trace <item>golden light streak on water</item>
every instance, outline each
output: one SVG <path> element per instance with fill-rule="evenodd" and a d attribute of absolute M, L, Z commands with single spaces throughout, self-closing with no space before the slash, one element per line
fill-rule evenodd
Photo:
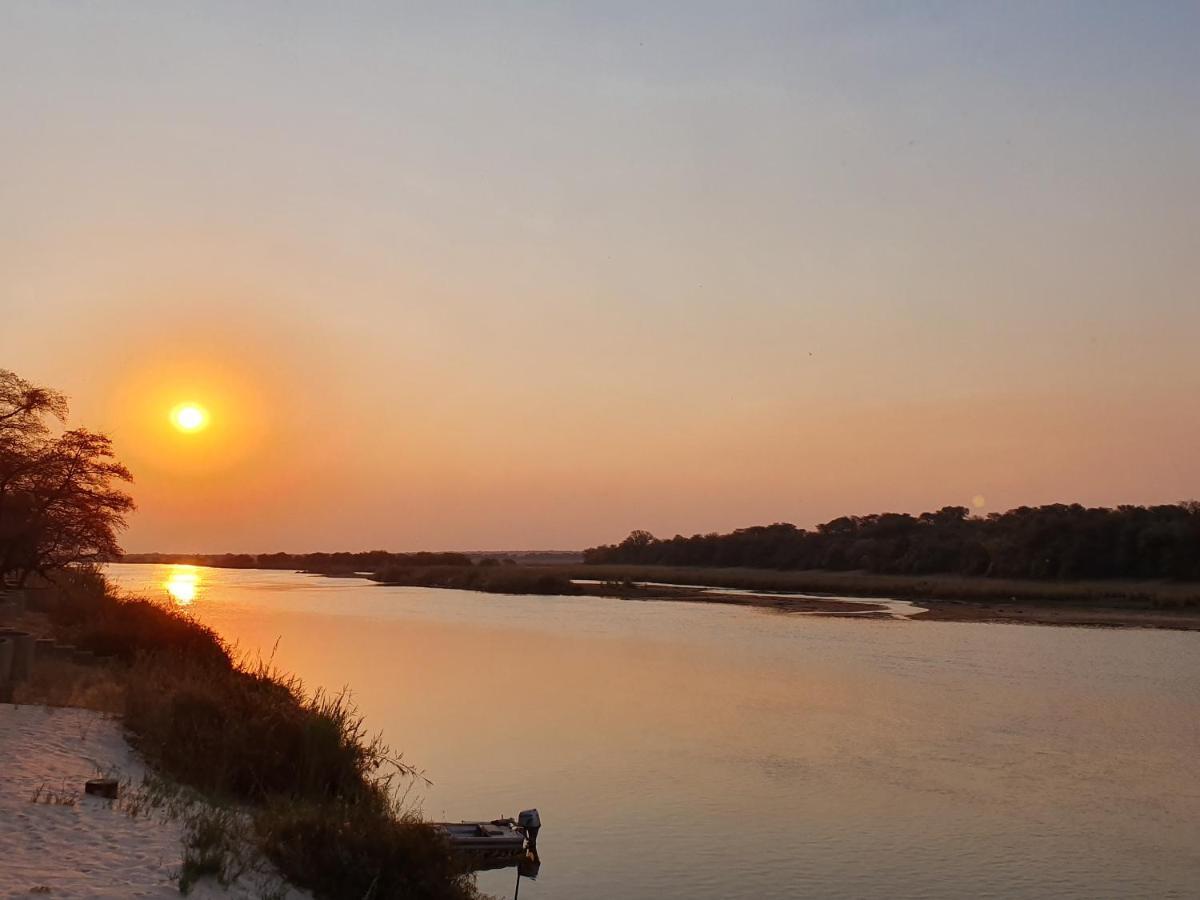
<path fill-rule="evenodd" d="M 172 566 L 172 569 L 163 585 L 175 603 L 180 606 L 188 606 L 197 598 L 200 581 L 200 576 L 196 567 L 185 565 Z"/>

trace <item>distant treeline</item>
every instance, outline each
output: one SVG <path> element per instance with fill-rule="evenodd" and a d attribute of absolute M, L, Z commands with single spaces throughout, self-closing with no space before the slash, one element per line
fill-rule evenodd
<path fill-rule="evenodd" d="M 361 552 L 324 552 L 297 554 L 279 552 L 264 554 L 227 553 L 223 554 L 180 554 L 158 553 L 126 554 L 120 558 L 122 562 L 134 563 L 183 564 L 227 568 L 246 568 L 296 570 L 323 573 L 375 572 L 390 566 L 470 566 L 472 561 L 467 554 L 455 552 L 429 552 L 399 553 L 378 550 Z"/>
<path fill-rule="evenodd" d="M 634 531 L 623 542 L 584 550 L 585 563 L 796 569 L 858 570 L 895 574 L 954 574 L 1016 578 L 1080 579 L 1085 578 L 1200 578 L 1200 502 L 1190 501 L 1172 505 L 1087 508 L 1077 504 L 1025 507 L 973 518 L 966 507 L 952 506 L 914 516 L 896 513 L 840 517 L 808 531 L 785 522 L 739 529 L 731 533 L 660 539 L 645 531 Z"/>

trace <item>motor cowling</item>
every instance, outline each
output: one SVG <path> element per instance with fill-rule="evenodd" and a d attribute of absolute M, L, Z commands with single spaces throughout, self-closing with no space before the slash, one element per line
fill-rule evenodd
<path fill-rule="evenodd" d="M 537 835 L 541 825 L 539 813 L 537 809 L 523 810 L 518 815 L 517 824 L 525 830 L 531 849 L 536 846 Z"/>

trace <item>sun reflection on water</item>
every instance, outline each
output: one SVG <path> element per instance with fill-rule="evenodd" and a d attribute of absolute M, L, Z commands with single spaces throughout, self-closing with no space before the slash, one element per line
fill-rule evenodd
<path fill-rule="evenodd" d="M 178 565 L 173 567 L 164 586 L 171 597 L 178 606 L 189 606 L 197 597 L 200 578 L 197 568 L 193 566 L 183 565 Z"/>

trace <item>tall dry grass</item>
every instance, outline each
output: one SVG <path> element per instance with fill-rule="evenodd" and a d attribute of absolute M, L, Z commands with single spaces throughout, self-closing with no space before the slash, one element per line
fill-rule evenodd
<path fill-rule="evenodd" d="M 590 564 L 577 566 L 530 567 L 564 579 L 591 579 L 609 582 L 647 581 L 678 585 L 723 587 L 768 592 L 801 592 L 904 599 L 955 600 L 1002 602 L 1081 604 L 1141 608 L 1174 608 L 1200 605 L 1200 584 L 1162 580 L 1083 580 L 1071 581 L 997 578 L 954 575 L 892 575 L 857 571 L 797 570 L 608 564 Z"/>
<path fill-rule="evenodd" d="M 440 566 L 419 567 L 407 566 L 391 566 L 383 568 L 372 576 L 373 580 L 392 585 L 419 586 L 479 591 L 490 593 L 555 595 L 569 595 L 581 593 L 579 587 L 571 582 L 570 578 L 537 566 L 491 565 Z"/>
<path fill-rule="evenodd" d="M 37 662 L 29 680 L 13 687 L 13 702 L 20 704 L 38 704 L 60 707 L 76 707 L 119 715 L 125 711 L 126 684 L 125 671 L 107 666 L 83 665 L 64 660 L 51 659 Z"/>
<path fill-rule="evenodd" d="M 56 673 L 47 668 L 39 691 L 62 701 L 89 696 L 111 711 L 122 712 L 131 740 L 159 774 L 196 791 L 222 809 L 239 811 L 237 815 L 216 813 L 187 820 L 183 887 L 208 874 L 223 880 L 230 873 L 231 846 L 249 841 L 292 883 L 328 900 L 431 898 L 435 900 L 468 900 L 479 895 L 440 834 L 397 801 L 394 786 L 416 776 L 378 738 L 370 735 L 346 694 L 307 693 L 299 680 L 273 669 L 269 663 L 238 661 L 216 633 L 177 608 L 152 601 L 120 596 L 95 572 L 82 571 L 63 578 L 54 590 L 43 592 L 41 602 L 57 637 L 114 658 L 115 664 L 95 669 L 96 679 L 70 665 Z"/>

